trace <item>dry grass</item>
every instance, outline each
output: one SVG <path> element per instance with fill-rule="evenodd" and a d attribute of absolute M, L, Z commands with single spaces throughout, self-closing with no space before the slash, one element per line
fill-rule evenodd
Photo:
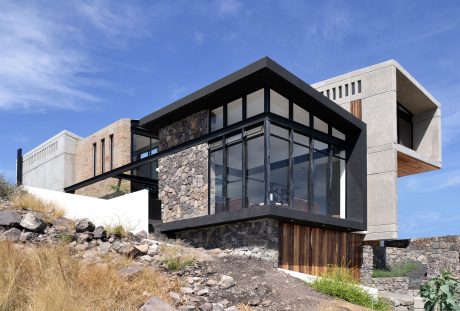
<path fill-rule="evenodd" d="M 254 309 L 249 306 L 242 304 L 238 305 L 238 307 L 239 311 L 254 311 Z"/>
<path fill-rule="evenodd" d="M 24 249 L 19 250 L 12 244 L 5 242 L 0 242 L 0 290 L 0 310 L 47 310 L 51 311 L 58 310 L 136 310 L 152 296 L 158 296 L 166 301 L 170 300 L 167 293 L 171 290 L 178 290 L 180 286 L 178 282 L 170 280 L 159 272 L 146 268 L 143 273 L 128 280 L 118 275 L 118 269 L 123 265 L 127 265 L 127 261 L 112 262 L 106 261 L 102 264 L 86 264 L 69 254 L 69 250 L 63 246 L 43 246 L 28 250 L 27 256 Z"/>
<path fill-rule="evenodd" d="M 179 270 L 188 266 L 192 266 L 196 263 L 196 258 L 188 253 L 186 248 L 178 245 L 169 245 L 165 244 L 161 248 L 163 255 L 163 263 L 169 270 L 174 271 Z"/>
<path fill-rule="evenodd" d="M 18 209 L 31 211 L 43 214 L 43 220 L 50 223 L 59 218 L 64 217 L 64 210 L 55 204 L 50 202 L 47 202 L 27 192 L 21 192 L 12 198 L 12 202 L 13 206 Z"/>

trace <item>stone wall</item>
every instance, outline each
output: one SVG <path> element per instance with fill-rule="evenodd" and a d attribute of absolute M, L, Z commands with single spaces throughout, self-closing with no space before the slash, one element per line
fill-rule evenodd
<path fill-rule="evenodd" d="M 162 202 L 162 221 L 165 222 L 208 215 L 208 144 L 204 143 L 159 159 L 159 198 Z"/>
<path fill-rule="evenodd" d="M 183 119 L 170 124 L 160 129 L 159 134 L 159 138 L 160 150 L 166 150 L 172 147 L 191 140 L 199 137 L 208 133 L 208 110 L 204 110 L 193 114 Z"/>
<path fill-rule="evenodd" d="M 278 258 L 278 221 L 273 219 L 261 219 L 222 225 L 184 231 L 176 233 L 176 238 L 182 239 L 190 243 L 191 245 L 208 249 L 219 248 L 228 250 L 228 252 L 277 262 Z"/>
<path fill-rule="evenodd" d="M 94 176 L 93 153 L 93 144 L 96 143 L 96 174 L 102 174 L 102 153 L 101 149 L 102 145 L 101 140 L 105 138 L 104 149 L 104 172 L 110 171 L 110 161 L 112 156 L 113 158 L 113 169 L 131 162 L 131 119 L 122 119 L 115 122 L 82 140 L 77 143 L 75 161 L 75 182 L 79 182 L 90 178 Z M 76 190 L 76 194 L 78 194 L 95 197 L 109 197 L 115 195 L 117 190 L 112 189 L 115 187 L 122 191 L 130 190 L 130 182 L 125 180 L 120 183 L 118 179 L 107 179 L 80 189 Z M 113 155 L 110 152 L 110 135 L 113 135 Z"/>
<path fill-rule="evenodd" d="M 442 253 L 434 254 L 428 256 L 427 271 L 427 278 L 429 279 L 439 275 L 442 271 L 446 270 L 452 272 L 455 278 L 460 278 L 460 263 L 459 252 L 455 251 L 447 251 Z"/>
<path fill-rule="evenodd" d="M 366 282 L 366 286 L 374 287 L 380 290 L 394 293 L 407 294 L 409 289 L 409 278 L 405 277 L 390 277 L 388 278 L 372 278 Z"/>

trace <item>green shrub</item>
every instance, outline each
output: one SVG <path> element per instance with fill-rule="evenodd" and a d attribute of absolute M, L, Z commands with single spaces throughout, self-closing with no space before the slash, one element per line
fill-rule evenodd
<path fill-rule="evenodd" d="M 369 308 L 370 309 L 384 311 L 390 310 L 390 306 L 387 302 L 380 298 L 375 299 L 355 283 L 357 283 L 354 277 L 354 273 L 353 269 L 350 269 L 338 267 L 330 267 L 327 272 L 323 277 L 316 280 L 310 286 L 317 291 L 333 297 L 339 298 L 354 304 Z"/>
<path fill-rule="evenodd" d="M 176 256 L 174 257 L 170 257 L 163 261 L 163 263 L 168 270 L 175 271 L 179 270 L 186 267 L 191 266 L 195 264 L 195 259 L 191 257 L 188 257 Z"/>
<path fill-rule="evenodd" d="M 136 226 L 132 225 L 129 221 L 123 220 L 122 219 L 122 218 L 118 216 L 116 221 L 111 222 L 113 223 L 105 224 L 104 226 L 108 235 L 117 236 L 115 237 L 122 238 L 127 237 L 130 232 L 134 230 Z"/>
<path fill-rule="evenodd" d="M 416 264 L 413 262 L 404 262 L 394 266 L 389 269 L 374 269 L 373 273 L 373 277 L 376 278 L 399 277 L 403 277 L 407 276 L 409 272 L 410 272 L 416 268 Z"/>
<path fill-rule="evenodd" d="M 437 277 L 433 278 L 421 286 L 421 297 L 423 297 L 425 301 L 424 308 L 429 311 L 433 310 L 448 311 L 460 311 L 459 290 L 459 280 L 454 279 L 450 272 L 444 271 Z"/>
<path fill-rule="evenodd" d="M 57 234 L 57 239 L 62 242 L 65 243 L 69 243 L 73 241 L 74 240 L 74 236 L 66 232 L 61 232 Z"/>

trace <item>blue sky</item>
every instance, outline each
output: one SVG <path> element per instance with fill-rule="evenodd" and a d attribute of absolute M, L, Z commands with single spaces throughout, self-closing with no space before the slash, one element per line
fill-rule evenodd
<path fill-rule="evenodd" d="M 458 100 L 460 93 L 460 3 L 456 1 L 246 1 L 233 0 L 201 1 L 8 1 L 0 0 L 0 140 L 2 144 L 0 155 L 0 169 L 9 179 L 14 180 L 16 148 L 21 147 L 26 151 L 65 128 L 83 137 L 120 118 L 139 118 L 264 56 L 269 56 L 305 81 L 310 83 L 393 58 L 403 66 L 442 103 L 443 139 L 443 170 L 398 179 L 399 219 L 400 237 L 460 234 L 460 113 Z"/>

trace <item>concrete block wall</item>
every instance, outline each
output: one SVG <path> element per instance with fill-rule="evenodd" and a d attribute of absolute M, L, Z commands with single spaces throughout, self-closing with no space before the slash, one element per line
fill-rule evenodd
<path fill-rule="evenodd" d="M 82 138 L 77 135 L 67 131 L 63 131 L 23 155 L 23 185 L 59 191 L 63 191 L 65 187 L 69 186 L 75 182 L 75 167 L 76 145 Z"/>
<path fill-rule="evenodd" d="M 93 144 L 96 143 L 96 175 L 102 174 L 102 161 L 101 140 L 105 138 L 104 167 L 104 172 L 110 171 L 110 161 L 112 156 L 113 158 L 113 169 L 131 162 L 131 119 L 122 119 L 115 122 L 82 140 L 78 142 L 76 147 L 75 168 L 75 182 L 79 182 L 85 180 L 94 176 L 93 153 Z M 112 186 L 116 186 L 130 190 L 130 182 L 125 180 L 120 183 L 118 179 L 111 178 L 77 190 L 75 194 L 78 194 L 95 197 L 104 197 L 113 195 L 116 191 L 112 190 Z M 113 155 L 110 152 L 110 135 L 113 135 Z"/>

